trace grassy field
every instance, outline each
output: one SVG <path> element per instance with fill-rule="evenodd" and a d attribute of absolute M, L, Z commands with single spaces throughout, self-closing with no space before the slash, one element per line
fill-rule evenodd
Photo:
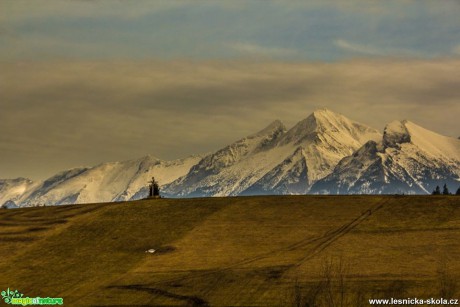
<path fill-rule="evenodd" d="M 269 196 L 265 197 L 245 197 L 147 200 L 121 203 L 77 205 L 0 211 L 0 290 L 17 289 L 26 296 L 63 297 L 65 306 L 307 306 L 368 306 L 368 298 L 441 298 L 460 298 L 460 197 L 452 196 Z M 144 252 L 152 248 L 157 251 L 152 254 Z"/>

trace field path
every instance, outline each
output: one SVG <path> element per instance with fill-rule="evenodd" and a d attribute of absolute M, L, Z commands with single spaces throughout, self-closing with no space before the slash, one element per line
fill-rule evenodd
<path fill-rule="evenodd" d="M 337 228 L 331 229 L 319 237 L 305 239 L 294 243 L 290 245 L 275 249 L 258 255 L 253 257 L 234 262 L 226 266 L 215 269 L 208 270 L 200 272 L 194 272 L 191 274 L 159 281 L 149 285 L 160 285 L 169 284 L 181 281 L 185 279 L 192 279 L 214 275 L 218 276 L 222 272 L 239 269 L 243 266 L 257 262 L 272 257 L 279 257 L 285 254 L 301 250 L 303 251 L 304 256 L 289 265 L 282 266 L 277 270 L 281 274 L 285 274 L 289 269 L 294 269 L 316 256 L 332 244 L 355 228 L 383 207 L 390 200 L 384 199 L 379 202 L 371 206 L 355 218 Z M 210 285 L 208 289 L 203 289 L 204 292 L 209 292 L 214 285 Z"/>

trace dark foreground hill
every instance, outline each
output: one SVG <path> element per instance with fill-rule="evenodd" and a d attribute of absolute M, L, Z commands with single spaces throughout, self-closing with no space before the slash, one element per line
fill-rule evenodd
<path fill-rule="evenodd" d="M 441 298 L 460 298 L 460 197 L 449 196 L 272 196 L 268 197 L 250 197 L 148 200 L 131 202 L 4 210 L 0 212 L 0 290 L 16 289 L 30 297 L 63 297 L 65 306 L 206 306 L 306 306 L 367 306 L 368 298 Z M 145 252 L 150 249 L 156 249 L 155 254 Z"/>

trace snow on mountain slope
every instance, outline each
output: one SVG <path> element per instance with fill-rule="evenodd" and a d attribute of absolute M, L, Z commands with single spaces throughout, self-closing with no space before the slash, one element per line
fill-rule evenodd
<path fill-rule="evenodd" d="M 73 178 L 80 175 L 86 171 L 86 168 L 76 168 L 64 171 L 63 171 L 51 177 L 45 181 L 21 196 L 18 205 L 22 206 L 41 205 L 59 204 L 60 199 L 56 199 L 57 195 L 62 195 L 62 198 L 70 197 L 66 193 L 61 187 L 62 184 L 64 184 Z M 48 197 L 44 197 L 44 195 L 49 195 Z M 51 195 L 55 197 L 50 198 Z"/>
<path fill-rule="evenodd" d="M 403 121 L 406 127 L 412 143 L 425 152 L 426 156 L 439 160 L 454 163 L 458 162 L 460 159 L 460 143 L 457 139 L 440 135 L 417 125 L 409 121 Z"/>
<path fill-rule="evenodd" d="M 379 143 L 369 142 L 351 156 L 345 158 L 338 164 L 333 173 L 313 185 L 310 193 L 330 193 L 334 194 L 359 193 L 395 193 L 418 194 L 430 193 L 436 185 L 441 185 L 445 183 L 452 189 L 456 189 L 460 178 L 460 140 L 443 136 L 423 128 L 409 121 L 395 121 L 386 126 L 383 138 Z"/>
<path fill-rule="evenodd" d="M 23 195 L 34 186 L 34 182 L 32 180 L 24 178 L 17 178 L 15 179 L 4 179 L 0 180 L 0 207 L 4 204 L 9 201 L 16 203 L 20 200 Z"/>
<path fill-rule="evenodd" d="M 306 162 L 307 158 L 304 150 L 302 147 L 298 147 L 296 151 L 275 167 L 247 189 L 240 193 L 240 195 L 257 195 L 261 194 L 268 195 L 273 194 L 277 195 L 294 194 L 306 194 L 308 187 L 308 171 Z"/>
<path fill-rule="evenodd" d="M 369 140 L 377 140 L 381 138 L 381 134 L 377 130 L 350 120 L 344 116 L 333 112 L 327 109 L 320 109 L 293 127 L 286 135 L 280 143 L 280 145 L 290 144 L 303 146 L 307 157 L 307 168 L 309 169 L 308 182 L 309 185 L 329 174 L 342 158 L 351 154 Z"/>
<path fill-rule="evenodd" d="M 286 130 L 285 126 L 279 121 L 275 121 L 259 132 L 242 139 L 218 151 L 203 158 L 198 164 L 191 168 L 190 172 L 184 177 L 179 179 L 164 188 L 165 193 L 172 196 L 196 196 L 209 195 L 218 196 L 231 195 L 232 192 L 240 190 L 245 186 L 256 181 L 263 174 L 267 171 L 266 169 L 275 166 L 285 153 L 274 147 Z M 272 152 L 272 155 L 267 155 L 268 151 Z"/>
<path fill-rule="evenodd" d="M 312 134 L 327 135 L 327 138 L 331 145 L 359 146 L 367 141 L 382 137 L 381 134 L 375 129 L 354 121 L 353 121 L 342 115 L 334 112 L 326 108 L 322 108 L 314 111 L 312 114 L 305 119 L 301 121 L 288 131 L 280 144 L 294 143 L 295 145 L 299 145 L 304 141 L 312 137 Z"/>
<path fill-rule="evenodd" d="M 33 206 L 41 204 L 50 205 L 55 205 L 75 203 L 107 202 L 114 201 L 128 200 L 148 184 L 149 179 L 154 175 L 160 184 L 166 184 L 186 174 L 192 165 L 196 164 L 202 157 L 197 156 L 171 161 L 163 161 L 151 156 L 147 156 L 140 159 L 118 162 L 104 163 L 93 168 L 77 169 L 63 172 L 45 181 L 39 186 L 25 199 L 20 202 L 20 206 Z M 138 197 L 146 197 L 146 194 Z"/>
<path fill-rule="evenodd" d="M 199 155 L 194 155 L 186 158 L 169 161 L 165 161 L 161 160 L 156 162 L 152 165 L 149 165 L 148 159 L 139 167 L 140 171 L 137 173 L 138 175 L 133 177 L 129 184 L 128 188 L 121 194 L 117 197 L 116 201 L 132 200 L 144 198 L 148 195 L 148 188 L 146 183 L 150 181 L 151 177 L 155 176 L 156 181 L 162 186 L 166 185 L 183 176 L 189 172 L 192 166 L 196 165 L 203 157 Z"/>
<path fill-rule="evenodd" d="M 329 174 L 340 160 L 354 151 L 367 141 L 380 138 L 380 133 L 374 129 L 352 121 L 341 115 L 326 109 L 320 109 L 315 112 L 286 132 L 284 125 L 280 122 L 276 121 L 256 134 L 240 140 L 235 143 L 207 156 L 184 177 L 166 186 L 165 192 L 171 196 L 221 196 L 254 193 L 302 193 L 315 181 Z M 296 183 L 300 186 L 292 190 L 288 186 Z M 302 146 L 302 154 L 294 154 Z M 294 155 L 296 163 L 291 162 Z M 251 189 L 252 184 L 257 186 Z"/>
<path fill-rule="evenodd" d="M 9 200 L 4 203 L 4 204 L 0 206 L 0 208 L 5 209 L 15 209 L 20 207 L 14 202 L 15 201 Z"/>
<path fill-rule="evenodd" d="M 409 121 L 395 121 L 386 126 L 383 136 L 377 130 L 350 120 L 344 116 L 325 109 L 320 108 L 288 130 L 280 121 L 275 121 L 260 131 L 203 157 L 197 156 L 171 161 L 163 161 L 151 156 L 128 161 L 104 163 L 90 168 L 80 168 L 64 171 L 42 182 L 33 182 L 27 179 L 0 180 L 0 204 L 27 206 L 119 201 L 144 198 L 147 194 L 147 184 L 153 175 L 160 182 L 162 195 L 173 197 L 216 196 L 266 194 L 345 193 L 429 193 L 438 185 L 448 184 L 450 190 L 456 190 L 460 180 L 460 140 L 443 136 L 423 128 Z"/>

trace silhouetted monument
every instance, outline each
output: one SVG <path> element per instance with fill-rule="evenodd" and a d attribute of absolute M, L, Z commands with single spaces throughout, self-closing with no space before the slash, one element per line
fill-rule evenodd
<path fill-rule="evenodd" d="M 156 182 L 153 176 L 152 179 L 149 183 L 149 198 L 160 198 L 159 186 L 157 180 Z"/>

